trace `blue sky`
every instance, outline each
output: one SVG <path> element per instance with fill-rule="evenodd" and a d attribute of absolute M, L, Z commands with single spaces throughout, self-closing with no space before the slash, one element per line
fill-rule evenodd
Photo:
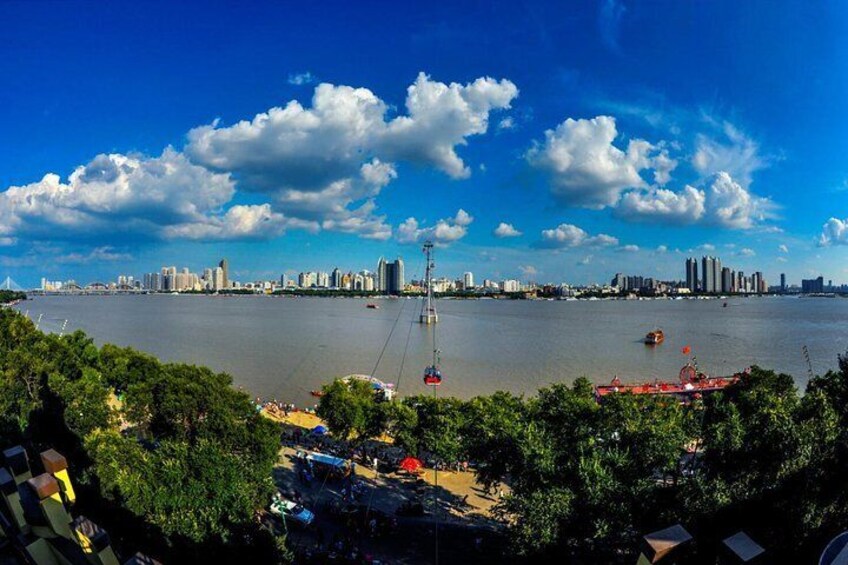
<path fill-rule="evenodd" d="M 746 272 L 762 270 L 771 282 L 785 271 L 791 282 L 820 273 L 836 282 L 848 281 L 848 135 L 847 6 L 843 3 L 773 2 L 464 2 L 427 6 L 416 3 L 66 2 L 0 2 L 4 34 L 0 51 L 0 274 L 30 286 L 41 278 L 113 279 L 118 273 L 138 274 L 173 264 L 199 270 L 225 255 L 240 278 L 275 277 L 286 271 L 373 268 L 379 255 L 402 255 L 417 275 L 422 239 L 437 240 L 440 272 L 452 276 L 468 269 L 483 277 L 578 283 L 607 280 L 616 272 L 681 279 L 685 256 L 709 253 Z"/>

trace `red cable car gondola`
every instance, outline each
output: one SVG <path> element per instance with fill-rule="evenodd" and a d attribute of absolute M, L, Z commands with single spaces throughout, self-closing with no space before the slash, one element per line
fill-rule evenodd
<path fill-rule="evenodd" d="M 439 386 L 442 381 L 442 374 L 436 366 L 429 366 L 425 369 L 423 381 L 425 385 L 432 386 Z"/>

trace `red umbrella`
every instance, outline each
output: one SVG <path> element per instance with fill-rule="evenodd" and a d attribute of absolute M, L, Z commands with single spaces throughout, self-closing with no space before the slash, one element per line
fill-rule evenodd
<path fill-rule="evenodd" d="M 411 473 L 419 470 L 423 465 L 421 461 L 413 457 L 406 457 L 401 461 L 399 465 L 400 469 L 404 470 Z"/>

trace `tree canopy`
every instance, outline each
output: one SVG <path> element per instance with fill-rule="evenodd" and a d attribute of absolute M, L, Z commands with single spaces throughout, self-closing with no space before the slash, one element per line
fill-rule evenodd
<path fill-rule="evenodd" d="M 7 308 L 0 312 L 0 438 L 4 447 L 22 443 L 37 451 L 52 447 L 66 455 L 79 485 L 81 506 L 115 536 L 125 532 L 131 546 L 178 560 L 219 559 L 223 556 L 268 562 L 278 561 L 284 557 L 270 534 L 254 522 L 255 511 L 267 504 L 273 487 L 271 477 L 279 445 L 279 428 L 258 413 L 247 395 L 232 388 L 230 377 L 203 367 L 181 364 L 164 364 L 144 353 L 108 345 L 100 349 L 80 330 L 62 337 L 38 332 L 30 320 Z"/>

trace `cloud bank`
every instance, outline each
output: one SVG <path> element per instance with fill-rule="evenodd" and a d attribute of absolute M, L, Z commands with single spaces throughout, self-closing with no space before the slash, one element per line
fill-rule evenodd
<path fill-rule="evenodd" d="M 323 83 L 314 88 L 310 107 L 293 100 L 226 127 L 216 122 L 189 130 L 183 151 L 168 148 L 159 156 L 104 154 L 75 169 L 65 182 L 53 172 L 33 183 L 0 191 L 0 245 L 10 246 L 29 241 L 117 239 L 128 235 L 134 240 L 218 240 L 267 239 L 281 236 L 287 229 L 330 230 L 382 241 L 391 237 L 394 230 L 377 211 L 376 196 L 398 177 L 397 164 L 404 162 L 438 170 L 453 179 L 467 179 L 472 171 L 456 150 L 471 138 L 488 132 L 490 113 L 509 108 L 519 91 L 511 81 L 482 77 L 466 84 L 437 82 L 421 72 L 406 92 L 405 113 L 388 119 L 390 107 L 369 89 Z M 458 217 L 435 224 L 431 235 L 442 243 L 463 237 L 471 218 Z M 303 86 L 314 79 L 309 72 L 290 76 L 290 83 Z M 399 238 L 410 237 L 408 223 Z"/>

